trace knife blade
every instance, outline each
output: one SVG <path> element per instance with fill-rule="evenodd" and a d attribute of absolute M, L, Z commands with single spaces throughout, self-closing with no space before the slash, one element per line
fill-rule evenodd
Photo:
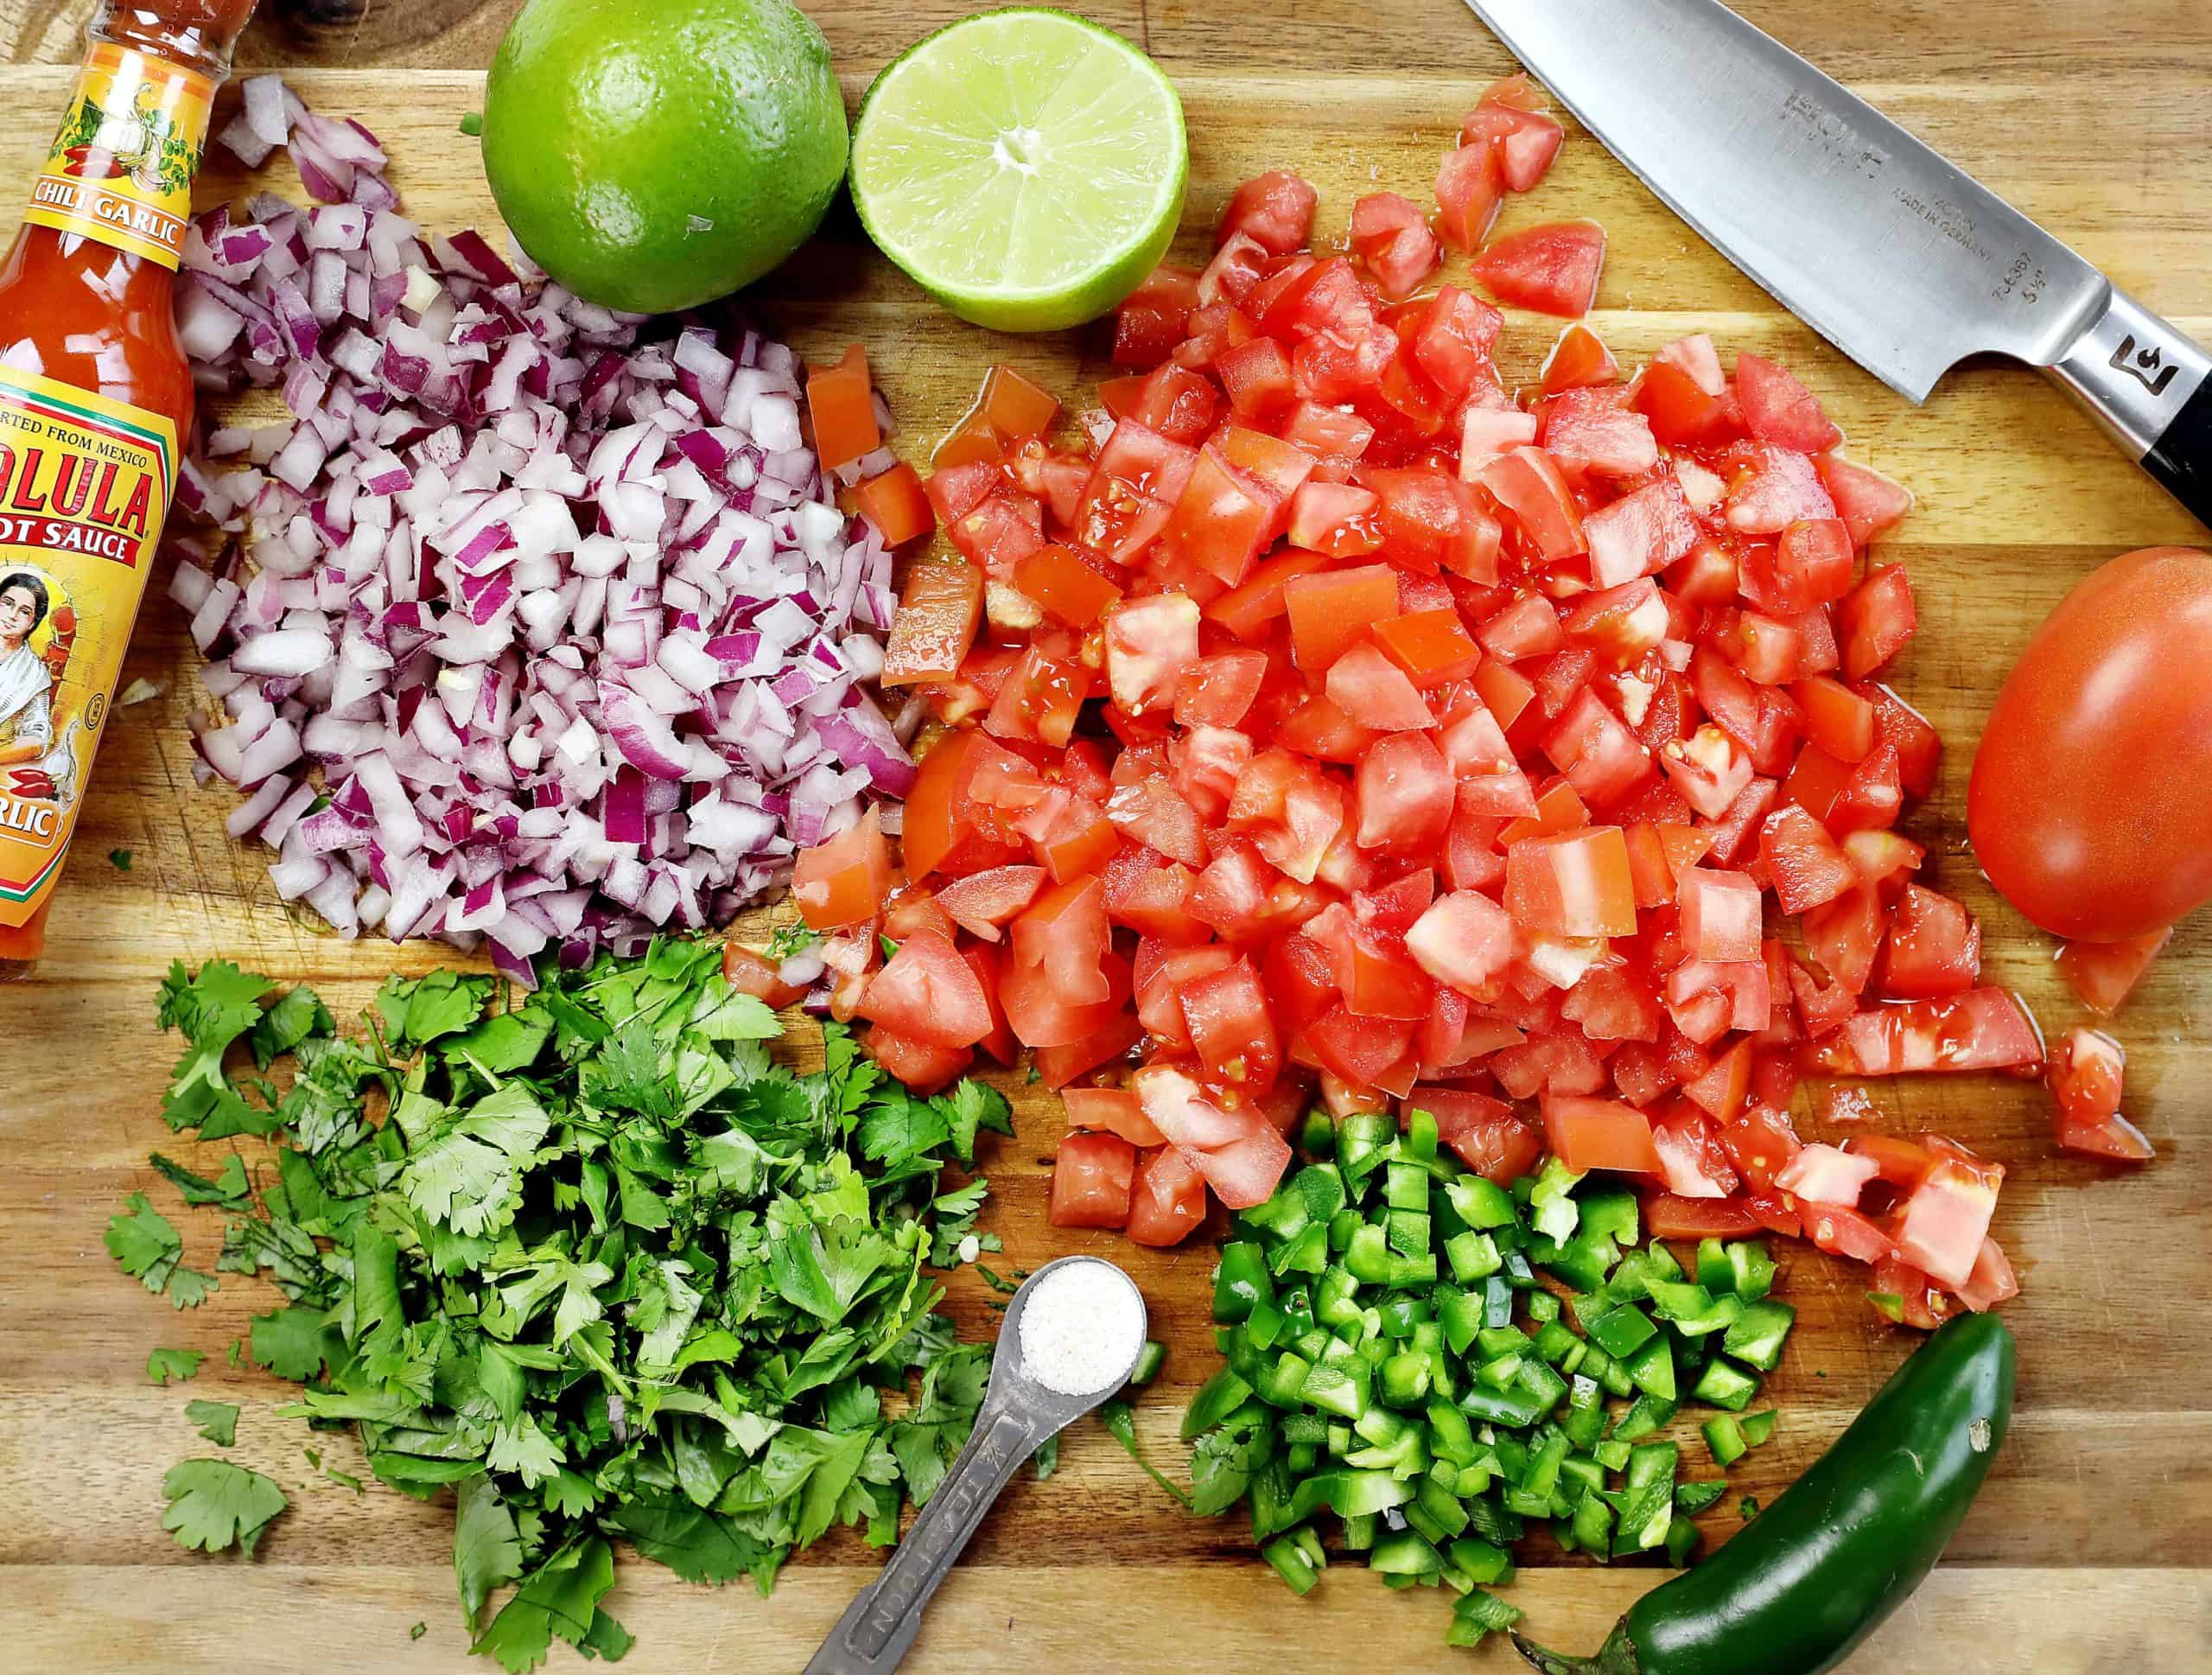
<path fill-rule="evenodd" d="M 1999 353 L 2044 371 L 2068 389 L 2199 519 L 2212 524 L 2212 355 L 2118 288 L 2092 264 L 1895 123 L 1716 0 L 1467 0 L 1472 10 L 1600 141 L 1697 232 L 1845 353 L 1916 404 L 1926 400 L 1945 373 L 1972 354 Z"/>

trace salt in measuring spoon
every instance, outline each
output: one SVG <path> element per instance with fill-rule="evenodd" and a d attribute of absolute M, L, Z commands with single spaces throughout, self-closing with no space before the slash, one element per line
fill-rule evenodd
<path fill-rule="evenodd" d="M 1134 1371 L 1147 1335 L 1142 1296 L 1123 1271 L 1100 1258 L 1072 1255 L 1047 1263 L 1023 1283 L 1007 1306 L 994 1357 L 991 1378 L 969 1441 L 875 1580 L 861 1590 L 808 1665 L 804 1675 L 887 1675 L 903 1658 L 918 1633 L 924 1608 L 1012 1477 L 1044 1443 L 1120 1391 Z M 1126 1353 L 1112 1367 L 1099 1366 L 1096 1387 L 1080 1392 L 1062 1392 L 1040 1380 L 1026 1362 L 1023 1322 L 1033 1302 L 1057 1274 L 1065 1277 L 1046 1294 L 1048 1307 L 1083 1265 L 1102 1271 L 1128 1290 L 1135 1323 Z M 1079 1323 L 1096 1332 L 1117 1323 L 1094 1316 Z"/>

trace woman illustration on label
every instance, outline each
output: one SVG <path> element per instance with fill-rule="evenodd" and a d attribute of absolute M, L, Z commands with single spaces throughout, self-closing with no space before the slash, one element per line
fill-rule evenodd
<path fill-rule="evenodd" d="M 7 774 L 0 787 L 20 798 L 67 801 L 74 764 L 67 752 L 54 750 L 52 698 L 55 678 L 48 659 L 29 646 L 29 638 L 47 619 L 51 603 L 47 584 L 28 570 L 0 573 L 0 774 Z"/>

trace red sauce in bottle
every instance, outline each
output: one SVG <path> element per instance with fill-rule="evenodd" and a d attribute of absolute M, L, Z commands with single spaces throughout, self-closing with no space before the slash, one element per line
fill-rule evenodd
<path fill-rule="evenodd" d="M 212 101 L 255 0 L 141 0 L 104 5 L 91 22 L 86 61 L 15 243 L 0 268 L 0 979 L 24 975 L 42 952 L 46 920 L 175 485 L 178 452 L 192 425 L 193 379 L 174 327 L 172 294 Z"/>

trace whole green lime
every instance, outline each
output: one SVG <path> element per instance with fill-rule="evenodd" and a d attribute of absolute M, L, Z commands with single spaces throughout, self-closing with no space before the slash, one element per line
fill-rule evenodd
<path fill-rule="evenodd" d="M 816 229 L 839 186 L 848 159 L 849 128 L 827 42 L 816 25 L 786 0 L 531 0 L 507 30 L 488 75 L 482 131 L 483 162 L 498 207 L 525 252 L 557 281 L 588 301 L 618 309 L 653 314 L 692 307 L 728 294 L 777 266 Z"/>

